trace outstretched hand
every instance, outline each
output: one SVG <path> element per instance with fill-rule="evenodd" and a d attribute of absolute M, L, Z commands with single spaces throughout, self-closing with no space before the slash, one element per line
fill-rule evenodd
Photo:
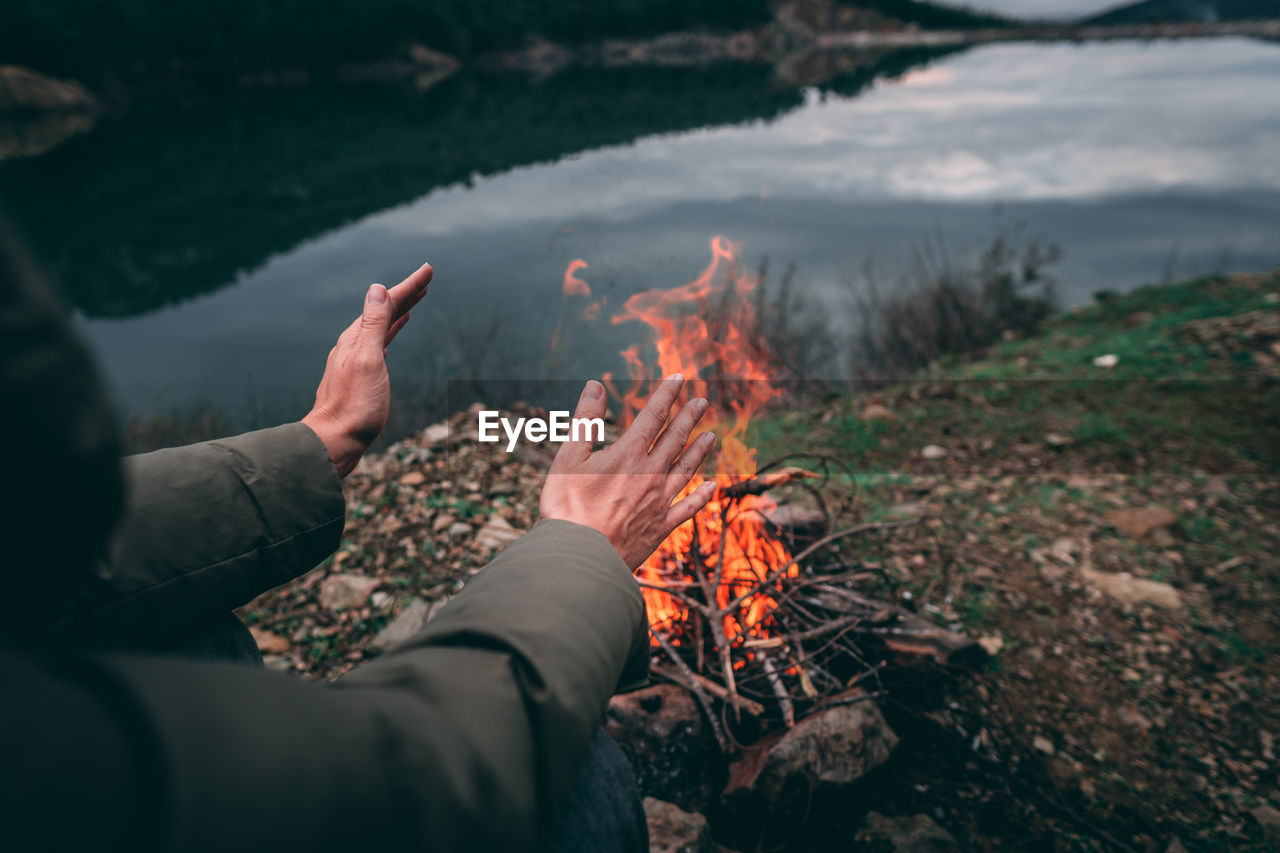
<path fill-rule="evenodd" d="M 640 566 L 676 527 L 689 519 L 708 502 L 716 487 L 710 480 L 675 504 L 671 503 L 701 466 L 714 442 L 714 435 L 707 431 L 686 447 L 689 437 L 707 409 L 706 399 L 693 399 L 667 424 L 668 416 L 684 382 L 678 374 L 661 383 L 629 429 L 612 445 L 593 453 L 590 440 L 566 442 L 556 454 L 541 495 L 542 518 L 568 520 L 594 528 L 606 536 L 632 570 Z M 604 417 L 608 398 L 602 384 L 591 380 L 583 391 L 574 416 L 580 418 Z"/>
<path fill-rule="evenodd" d="M 347 476 L 386 425 L 390 408 L 390 382 L 385 362 L 386 348 L 409 320 L 411 310 L 425 294 L 433 272 L 429 264 L 424 264 L 390 291 L 379 284 L 372 285 L 366 295 L 363 312 L 341 335 L 329 355 L 312 410 L 302 419 L 324 443 L 340 476 Z"/>

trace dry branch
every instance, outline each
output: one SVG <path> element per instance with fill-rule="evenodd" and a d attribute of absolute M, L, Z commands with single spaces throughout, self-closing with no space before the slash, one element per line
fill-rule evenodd
<path fill-rule="evenodd" d="M 726 689 L 714 681 L 688 670 L 682 672 L 685 678 L 709 694 L 727 703 L 733 704 L 740 709 L 758 717 L 765 716 L 765 707 L 760 703 L 738 694 L 730 695 Z M 661 665 L 652 667 L 654 672 L 673 681 L 680 680 L 673 677 L 677 673 Z"/>
<path fill-rule="evenodd" d="M 820 479 L 821 475 L 803 468 L 791 466 L 768 472 L 755 477 L 735 483 L 718 490 L 720 495 L 729 499 L 739 499 L 748 495 L 758 495 L 771 488 L 800 479 Z"/>

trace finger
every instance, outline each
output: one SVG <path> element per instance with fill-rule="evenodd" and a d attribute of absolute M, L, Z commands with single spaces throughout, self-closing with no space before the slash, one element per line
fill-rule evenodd
<path fill-rule="evenodd" d="M 708 405 L 707 400 L 703 398 L 696 398 L 681 409 L 659 438 L 650 455 L 652 461 L 659 470 L 665 473 L 685 446 L 695 426 L 705 413 Z"/>
<path fill-rule="evenodd" d="M 683 377 L 679 374 L 675 374 L 660 383 L 621 440 L 639 443 L 643 448 L 643 452 L 647 453 L 667 420 L 671 408 L 683 384 Z"/>
<path fill-rule="evenodd" d="M 384 345 L 389 345 L 404 326 L 406 325 L 410 318 L 410 314 L 406 313 L 395 320 L 387 334 Z"/>
<path fill-rule="evenodd" d="M 405 315 L 422 299 L 433 276 L 433 270 L 429 263 L 425 263 L 388 292 L 393 309 L 393 316 L 397 319 Z"/>
<path fill-rule="evenodd" d="M 701 435 L 688 447 L 684 451 L 674 464 L 666 479 L 666 495 L 669 502 L 685 487 L 700 468 L 714 444 L 714 433 L 706 432 Z"/>
<path fill-rule="evenodd" d="M 603 418 L 607 410 L 607 395 L 603 385 L 595 380 L 587 382 L 581 394 L 574 414 L 574 418 Z M 573 440 L 572 427 L 570 440 L 563 443 L 554 461 L 560 464 L 572 464 L 583 461 L 590 455 L 593 446 L 592 433 L 589 428 L 580 431 L 578 440 Z"/>
<path fill-rule="evenodd" d="M 667 529 L 672 530 L 687 521 L 703 508 L 714 493 L 716 485 L 714 481 L 707 481 L 701 485 L 690 494 L 669 509 L 666 518 Z"/>
<path fill-rule="evenodd" d="M 392 309 L 386 288 L 379 284 L 374 284 L 368 290 L 355 341 L 357 351 L 367 356 L 373 356 L 381 360 L 387 335 L 392 323 Z"/>

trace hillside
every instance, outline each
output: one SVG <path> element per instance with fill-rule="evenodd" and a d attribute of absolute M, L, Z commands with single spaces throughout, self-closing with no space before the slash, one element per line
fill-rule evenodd
<path fill-rule="evenodd" d="M 635 39 L 688 31 L 731 32 L 759 28 L 774 20 L 779 3 L 768 0 L 561 0 L 552 3 L 521 0 L 479 6 L 466 0 L 201 0 L 177 5 L 159 0 L 69 0 L 52 4 L 36 0 L 11 0 L 0 5 L 0 65 L 16 64 L 120 94 L 140 85 L 154 86 L 172 78 L 209 85 L 224 85 L 240 76 L 288 70 L 330 75 L 346 65 L 404 60 L 416 44 L 466 61 L 544 41 L 570 48 L 609 39 Z M 786 5 L 802 18 L 815 7 L 861 9 L 904 25 L 952 29 L 1002 24 L 999 17 L 913 0 L 865 0 L 851 5 L 827 0 L 794 0 Z"/>
<path fill-rule="evenodd" d="M 1208 22 L 1234 20 L 1280 18 L 1280 0 L 1143 0 L 1139 2 L 1114 8 L 1088 19 L 1085 23 L 1103 25 L 1145 23 L 1187 22 Z"/>

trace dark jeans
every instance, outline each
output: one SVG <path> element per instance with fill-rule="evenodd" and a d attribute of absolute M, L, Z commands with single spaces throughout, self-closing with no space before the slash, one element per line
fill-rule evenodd
<path fill-rule="evenodd" d="M 605 732 L 597 730 L 586 757 L 567 798 L 558 828 L 549 845 L 550 853 L 647 853 L 649 847 L 647 825 L 634 774 L 620 748 Z M 177 654 L 195 659 L 240 662 L 253 666 L 263 666 L 262 657 L 248 629 L 231 613 L 224 618 L 200 631 L 174 649 Z"/>

